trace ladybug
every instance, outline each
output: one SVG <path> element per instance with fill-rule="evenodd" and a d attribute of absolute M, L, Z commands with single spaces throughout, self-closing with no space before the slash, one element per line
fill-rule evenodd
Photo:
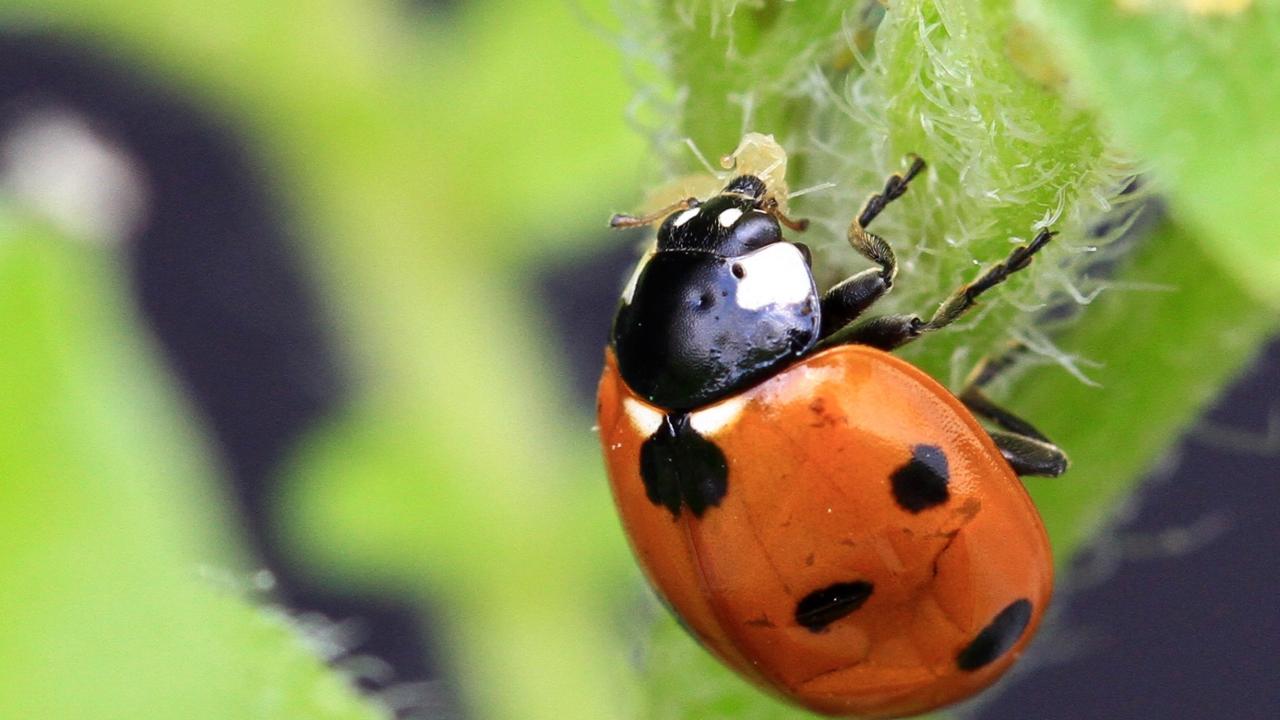
<path fill-rule="evenodd" d="M 598 393 L 598 425 L 613 495 L 632 548 L 657 593 L 701 644 L 728 666 L 763 688 L 817 713 L 862 718 L 906 717 L 956 702 L 992 684 L 1016 661 L 1040 623 L 1052 592 L 1052 562 L 1046 532 L 1019 476 L 1060 476 L 1068 467 L 1065 454 L 1029 424 L 990 401 L 982 390 L 1011 360 L 1007 357 L 982 363 L 958 396 L 890 351 L 949 325 L 972 307 L 979 296 L 1028 264 L 1055 234 L 1046 230 L 949 296 L 930 317 L 894 315 L 863 319 L 863 313 L 893 287 L 897 265 L 890 244 L 865 228 L 925 167 L 914 156 L 906 172 L 892 175 L 848 226 L 848 241 L 875 266 L 819 293 L 806 246 L 785 239 L 782 229 L 803 230 L 806 223 L 788 218 L 764 181 L 752 174 L 734 176 L 719 194 L 704 200 L 689 198 L 650 216 L 615 215 L 614 228 L 659 224 L 656 242 L 629 280 L 617 309 Z"/>

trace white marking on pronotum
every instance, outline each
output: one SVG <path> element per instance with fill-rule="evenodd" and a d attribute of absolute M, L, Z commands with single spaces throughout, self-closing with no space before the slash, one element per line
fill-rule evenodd
<path fill-rule="evenodd" d="M 624 403 L 624 409 L 633 426 L 644 436 L 648 437 L 658 430 L 662 423 L 663 413 L 645 404 L 631 398 L 625 398 Z"/>
<path fill-rule="evenodd" d="M 747 401 L 745 397 L 737 396 L 715 404 L 707 408 L 691 413 L 689 417 L 690 426 L 701 435 L 706 436 L 714 435 L 734 422 L 742 413 Z"/>
<path fill-rule="evenodd" d="M 733 225 L 742 215 L 743 211 L 737 208 L 729 208 L 721 213 L 718 218 L 718 223 L 723 227 L 727 228 Z"/>
<path fill-rule="evenodd" d="M 774 243 L 743 257 L 736 263 L 735 274 L 741 278 L 737 288 L 736 303 L 744 309 L 753 310 L 772 305 L 788 305 L 803 303 L 814 289 L 812 277 L 799 249 L 788 243 Z"/>
<path fill-rule="evenodd" d="M 680 227 L 696 216 L 700 213 L 700 207 L 691 207 L 682 212 L 676 219 L 673 224 L 674 227 Z"/>

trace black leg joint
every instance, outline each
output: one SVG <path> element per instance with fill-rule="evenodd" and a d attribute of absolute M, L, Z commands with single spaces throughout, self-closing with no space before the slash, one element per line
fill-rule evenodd
<path fill-rule="evenodd" d="M 831 288 L 821 299 L 821 315 L 822 321 L 820 337 L 826 337 L 842 329 L 859 316 L 890 289 L 891 282 L 880 269 L 871 269 L 862 272 Z"/>
<path fill-rule="evenodd" d="M 962 391 L 959 398 L 972 412 L 988 419 L 1005 430 L 1051 445 L 1051 441 L 1036 428 L 1028 422 L 990 400 L 983 392 L 975 387 L 969 387 Z"/>
<path fill-rule="evenodd" d="M 847 332 L 832 337 L 830 344 L 861 344 L 889 351 L 901 346 L 919 337 L 926 328 L 926 323 L 915 315 L 893 315 L 873 318 L 857 325 Z"/>
<path fill-rule="evenodd" d="M 1069 466 L 1069 460 L 1063 451 L 1052 444 L 1021 435 L 997 431 L 992 431 L 990 435 L 1004 458 L 1019 477 L 1026 476 L 1057 477 L 1065 473 Z"/>

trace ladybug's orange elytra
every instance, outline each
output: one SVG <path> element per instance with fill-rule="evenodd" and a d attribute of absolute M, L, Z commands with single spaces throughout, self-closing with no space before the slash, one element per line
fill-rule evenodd
<path fill-rule="evenodd" d="M 697 638 L 723 661 L 762 686 L 820 712 L 861 717 L 895 717 L 915 714 L 962 699 L 990 684 L 1011 665 L 1038 626 L 1051 594 L 1052 566 L 1047 538 L 1029 497 L 984 430 L 956 398 L 918 369 L 885 352 L 861 346 L 840 346 L 814 355 L 719 405 L 734 404 L 733 419 L 707 435 L 728 458 L 728 484 L 719 505 L 699 518 L 686 511 L 675 515 L 649 501 L 640 472 L 640 449 L 655 428 L 644 423 L 660 413 L 625 386 L 610 351 L 600 386 L 600 431 L 615 500 L 637 558 L 654 586 Z M 934 448 L 932 462 L 946 471 L 940 490 L 911 510 L 895 494 L 893 476 L 912 466 L 914 448 Z M 839 605 L 840 588 L 863 595 L 846 614 L 837 606 L 807 626 L 796 612 L 805 599 L 833 587 L 827 605 Z M 692 414 L 715 413 L 716 404 Z"/>

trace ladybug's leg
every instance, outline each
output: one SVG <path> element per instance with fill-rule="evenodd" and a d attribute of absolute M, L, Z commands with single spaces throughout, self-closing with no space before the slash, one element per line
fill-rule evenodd
<path fill-rule="evenodd" d="M 807 230 L 809 223 L 809 219 L 793 219 L 781 211 L 776 198 L 771 197 L 764 201 L 762 208 L 763 210 L 774 217 L 780 223 L 790 229 L 799 232 Z"/>
<path fill-rule="evenodd" d="M 1034 255 L 1046 245 L 1056 233 L 1046 229 L 1040 231 L 1028 245 L 1018 247 L 1002 262 L 992 267 L 974 281 L 961 287 L 945 300 L 927 322 L 916 315 L 899 315 L 874 318 L 860 325 L 841 338 L 838 342 L 864 344 L 886 350 L 891 350 L 914 340 L 924 334 L 950 325 L 975 305 L 978 297 L 983 293 L 1007 279 L 1010 275 L 1028 266 Z"/>
<path fill-rule="evenodd" d="M 662 220 L 672 213 L 700 205 L 698 199 L 690 197 L 677 202 L 651 213 L 641 216 L 635 216 L 624 214 L 614 214 L 609 221 L 610 228 L 616 229 L 646 226 Z"/>
<path fill-rule="evenodd" d="M 1019 342 L 1014 342 L 1001 354 L 987 357 L 980 361 L 967 378 L 959 395 L 959 399 L 974 413 L 991 421 L 1006 430 L 1044 442 L 1050 442 L 1045 436 L 1029 423 L 1019 418 L 996 404 L 988 398 L 984 391 L 991 383 L 1016 363 L 1018 356 L 1027 350 L 1026 346 Z"/>
<path fill-rule="evenodd" d="M 855 275 L 834 286 L 823 295 L 820 302 L 822 324 L 819 337 L 825 338 L 848 325 L 890 289 L 895 268 L 893 259 L 890 253 L 887 265 L 882 265 L 882 269 L 869 269 Z"/>
<path fill-rule="evenodd" d="M 864 229 L 880 214 L 889 203 L 903 195 L 908 188 L 909 182 L 925 168 L 924 160 L 914 155 L 909 155 L 912 161 L 905 174 L 894 173 L 886 181 L 885 186 L 881 193 L 870 195 L 851 227 L 850 235 L 852 236 L 852 226 Z"/>
<path fill-rule="evenodd" d="M 1004 458 L 1019 477 L 1030 476 L 1057 477 L 1065 473 L 1069 466 L 1068 458 L 1062 450 L 1051 443 L 1043 442 L 1019 434 L 989 430 L 989 434 Z"/>
<path fill-rule="evenodd" d="M 1047 229 L 1042 229 L 1028 245 L 1015 248 L 1005 260 L 992 267 L 976 280 L 961 287 L 945 300 L 927 323 L 923 326 L 923 331 L 936 330 L 951 324 L 976 304 L 976 300 L 981 294 L 1006 280 L 1010 275 L 1027 267 L 1036 253 L 1049 243 L 1056 233 Z"/>
<path fill-rule="evenodd" d="M 1010 350 L 996 357 L 984 359 L 972 372 L 958 398 L 974 413 L 1000 427 L 1004 431 L 989 431 L 990 436 L 1018 476 L 1032 475 L 1056 477 L 1066 472 L 1069 462 L 1064 452 L 1031 424 L 990 400 L 983 389 L 1002 372 L 1012 366 L 1018 354 L 1026 347 L 1016 343 Z"/>
<path fill-rule="evenodd" d="M 889 290 L 897 273 L 896 259 L 891 247 L 883 238 L 865 229 L 888 204 L 905 193 L 909 183 L 925 166 L 924 160 L 912 155 L 912 162 L 905 174 L 894 174 L 886 182 L 882 192 L 872 195 L 849 226 L 847 236 L 850 244 L 860 254 L 880 266 L 859 273 L 834 286 L 824 294 L 821 300 L 822 328 L 819 336 L 826 337 L 846 326 Z"/>

